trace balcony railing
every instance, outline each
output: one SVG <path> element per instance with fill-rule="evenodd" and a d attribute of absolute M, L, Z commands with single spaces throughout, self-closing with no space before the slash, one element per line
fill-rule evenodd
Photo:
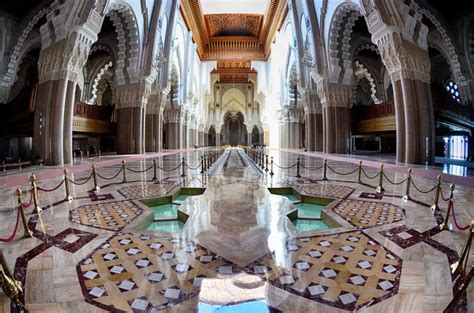
<path fill-rule="evenodd" d="M 98 120 L 107 121 L 111 122 L 114 108 L 113 106 L 104 106 L 90 105 L 86 104 L 76 101 L 74 108 L 74 116 L 79 117 Z"/>

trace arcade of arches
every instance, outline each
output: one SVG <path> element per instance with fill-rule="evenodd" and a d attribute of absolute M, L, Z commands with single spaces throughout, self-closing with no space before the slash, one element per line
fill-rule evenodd
<path fill-rule="evenodd" d="M 16 220 L 11 209 L 17 205 L 16 187 L 30 191 L 32 173 L 45 182 L 40 198 L 27 191 L 27 198 L 50 209 L 27 216 L 35 242 L 0 240 L 0 247 L 16 278 L 27 287 L 18 299 L 31 311 L 86 312 L 93 310 L 146 312 L 176 307 L 180 310 L 211 312 L 222 305 L 236 304 L 235 311 L 309 311 L 320 306 L 323 311 L 355 310 L 409 312 L 443 311 L 451 302 L 459 312 L 474 307 L 473 287 L 459 296 L 459 282 L 448 266 L 462 255 L 464 234 L 437 231 L 448 206 L 432 212 L 426 209 L 435 200 L 425 189 L 440 193 L 436 201 L 449 195 L 448 183 L 456 183 L 458 223 L 471 221 L 474 182 L 470 172 L 474 165 L 474 5 L 420 0 L 18 0 L 0 3 L 0 171 L 0 199 L 0 239 L 6 239 Z M 169 211 L 178 210 L 176 224 L 164 227 L 172 218 L 160 218 L 156 208 L 164 203 L 163 196 L 170 196 Z M 18 309 L 6 294 L 0 293 L 0 312 Z M 72 202 L 62 201 L 61 186 L 70 182 L 73 195 Z M 194 188 L 202 188 L 201 196 L 185 201 L 179 198 Z M 322 208 L 315 218 L 300 218 L 316 204 Z M 379 177 L 394 186 L 375 190 Z M 60 295 L 62 274 L 70 291 Z M 370 168 L 352 172 L 361 160 Z M 323 229 L 308 228 L 315 220 L 324 224 Z M 31 286 L 44 286 L 44 295 L 32 291 Z M 7 271 L 0 271 L 0 283 L 5 287 Z M 272 195 L 274 187 L 286 195 L 288 199 Z M 101 192 L 90 191 L 91 184 L 104 186 Z M 61 169 L 68 169 L 75 178 L 67 178 Z M 416 188 L 417 196 L 410 198 L 409 189 Z M 217 154 L 212 166 L 206 157 Z M 103 171 L 98 184 L 96 167 Z M 439 173 L 445 175 L 434 188 Z M 296 208 L 300 216 L 287 214 Z M 86 175 L 94 163 L 94 174 Z M 143 226 L 151 218 L 153 227 Z M 153 182 L 147 176 L 154 169 Z"/>

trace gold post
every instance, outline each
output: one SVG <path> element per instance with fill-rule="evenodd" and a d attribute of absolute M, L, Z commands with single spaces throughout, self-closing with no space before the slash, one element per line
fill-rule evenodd
<path fill-rule="evenodd" d="M 24 305 L 20 300 L 20 298 L 22 291 L 21 283 L 14 278 L 7 264 L 3 254 L 2 250 L 0 250 L 0 262 L 2 266 L 2 271 L 0 271 L 0 284 L 6 296 L 8 296 L 14 304 L 16 312 L 27 312 L 27 311 Z"/>
<path fill-rule="evenodd" d="M 205 170 L 204 158 L 202 154 L 200 158 L 201 160 L 201 173 L 204 174 Z"/>
<path fill-rule="evenodd" d="M 152 180 L 155 180 L 153 181 L 157 180 L 157 164 L 156 159 L 153 159 L 153 176 Z"/>
<path fill-rule="evenodd" d="M 181 177 L 185 177 L 186 176 L 185 167 L 185 159 L 183 156 L 181 164 L 182 170 L 182 172 Z"/>
<path fill-rule="evenodd" d="M 379 179 L 379 184 L 377 188 L 376 187 L 376 192 L 379 193 L 381 193 L 386 190 L 383 187 L 384 169 L 384 165 L 383 162 L 380 166 Z"/>
<path fill-rule="evenodd" d="M 296 177 L 299 178 L 301 177 L 300 172 L 300 159 L 298 156 L 297 161 L 297 172 Z"/>
<path fill-rule="evenodd" d="M 69 188 L 69 184 L 68 173 L 67 169 L 64 169 L 64 174 L 65 192 L 65 201 L 71 202 L 73 199 L 74 198 L 70 195 Z"/>
<path fill-rule="evenodd" d="M 126 161 L 122 160 L 122 172 L 123 178 L 122 183 L 126 183 L 127 182 L 126 175 L 126 169 L 125 162 Z"/>
<path fill-rule="evenodd" d="M 467 256 L 468 252 L 470 249 L 472 243 L 474 227 L 474 220 L 471 220 L 470 226 L 469 228 L 469 232 L 462 250 L 460 257 L 458 261 L 451 265 L 451 268 L 452 274 L 456 274 L 461 272 L 463 264 Z"/>
<path fill-rule="evenodd" d="M 24 238 L 31 238 L 32 236 L 32 234 L 29 228 L 28 227 L 24 211 L 24 206 L 21 199 L 22 192 L 20 188 L 17 188 L 17 192 L 18 204 L 18 208 L 20 211 L 22 222 L 24 229 Z"/>
<path fill-rule="evenodd" d="M 38 189 L 37 188 L 36 182 L 36 178 L 34 174 L 33 174 L 30 179 L 31 181 L 33 196 L 34 208 L 34 212 L 37 213 L 41 213 L 42 211 L 42 210 L 39 205 Z"/>
<path fill-rule="evenodd" d="M 450 194 L 448 202 L 448 206 L 446 216 L 443 222 L 440 226 L 440 229 L 443 230 L 449 230 L 449 221 L 453 203 L 453 201 L 455 186 L 456 185 L 452 184 L 450 186 Z"/>
<path fill-rule="evenodd" d="M 97 180 L 97 176 L 96 165 L 94 164 L 92 165 L 93 179 L 94 186 L 93 190 L 96 192 L 99 192 L 100 191 L 100 187 L 98 185 Z"/>
<path fill-rule="evenodd" d="M 270 175 L 273 176 L 274 175 L 273 166 L 274 165 L 273 156 L 271 158 L 271 163 L 270 164 L 271 168 L 270 171 Z"/>
<path fill-rule="evenodd" d="M 358 177 L 358 182 L 359 184 L 362 183 L 361 177 L 362 173 L 362 160 L 359 161 Z"/>
<path fill-rule="evenodd" d="M 439 206 L 439 200 L 441 192 L 441 175 L 438 175 L 437 179 L 438 181 L 435 196 L 434 202 L 431 208 L 433 211 L 437 211 L 440 209 Z"/>
<path fill-rule="evenodd" d="M 412 180 L 411 176 L 412 174 L 412 170 L 410 167 L 408 170 L 408 175 L 406 183 L 405 194 L 403 197 L 403 200 L 406 201 L 407 201 L 411 199 L 410 194 L 411 180 Z"/>
<path fill-rule="evenodd" d="M 265 157 L 265 172 L 268 173 L 269 169 L 269 157 L 267 154 Z"/>
<path fill-rule="evenodd" d="M 326 181 L 328 180 L 327 177 L 327 168 L 328 164 L 327 159 L 324 160 L 323 169 L 323 176 L 322 180 Z"/>

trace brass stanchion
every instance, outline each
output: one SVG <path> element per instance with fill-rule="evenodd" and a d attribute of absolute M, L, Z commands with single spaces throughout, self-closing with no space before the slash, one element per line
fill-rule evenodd
<path fill-rule="evenodd" d="M 406 201 L 410 200 L 411 199 L 410 195 L 410 191 L 412 176 L 411 178 L 412 173 L 412 169 L 410 167 L 408 170 L 408 175 L 406 183 L 405 194 L 403 197 L 403 200 Z"/>
<path fill-rule="evenodd" d="M 325 181 L 329 180 L 327 178 L 327 170 L 328 164 L 327 159 L 325 159 L 323 165 L 323 176 L 322 180 Z"/>
<path fill-rule="evenodd" d="M 359 184 L 362 183 L 361 177 L 362 173 L 362 160 L 359 161 L 358 176 L 358 182 Z"/>
<path fill-rule="evenodd" d="M 22 165 L 20 157 L 18 160 L 19 170 L 23 169 L 22 168 Z"/>
<path fill-rule="evenodd" d="M 17 188 L 17 192 L 18 204 L 18 208 L 20 211 L 20 215 L 21 217 L 24 230 L 24 238 L 32 238 L 32 233 L 28 226 L 24 211 L 24 206 L 21 199 L 22 192 L 20 188 Z"/>
<path fill-rule="evenodd" d="M 457 274 L 461 272 L 463 264 L 465 260 L 468 255 L 472 243 L 474 228 L 474 220 L 471 220 L 471 222 L 469 228 L 469 232 L 464 244 L 459 260 L 451 265 L 451 270 L 452 274 Z"/>
<path fill-rule="evenodd" d="M 122 160 L 122 172 L 123 178 L 122 183 L 126 183 L 127 182 L 126 175 L 126 167 L 125 162 L 126 161 Z"/>
<path fill-rule="evenodd" d="M 300 172 L 300 159 L 298 156 L 297 161 L 297 172 L 296 177 L 299 178 L 301 177 Z"/>
<path fill-rule="evenodd" d="M 273 159 L 273 155 L 271 158 L 271 163 L 270 164 L 271 168 L 270 172 L 270 176 L 273 176 L 274 175 L 273 166 L 274 162 Z"/>
<path fill-rule="evenodd" d="M 186 176 L 185 169 L 185 159 L 183 156 L 181 164 L 182 172 L 181 177 L 185 177 Z"/>
<path fill-rule="evenodd" d="M 201 155 L 200 160 L 201 158 L 201 173 L 202 175 L 205 171 L 204 157 Z"/>
<path fill-rule="evenodd" d="M 93 181 L 94 185 L 93 189 L 95 192 L 99 192 L 100 191 L 100 187 L 98 185 L 97 180 L 97 176 L 96 165 L 94 164 L 92 165 Z"/>
<path fill-rule="evenodd" d="M 439 200 L 442 189 L 441 188 L 441 175 L 438 175 L 437 179 L 438 181 L 435 196 L 434 202 L 432 206 L 431 207 L 432 211 L 437 211 L 440 209 L 439 206 Z"/>
<path fill-rule="evenodd" d="M 265 157 L 265 172 L 268 173 L 269 169 L 269 157 L 267 154 Z"/>
<path fill-rule="evenodd" d="M 383 187 L 384 170 L 384 166 L 383 162 L 380 166 L 379 179 L 379 184 L 376 190 L 377 193 L 381 193 L 385 191 L 385 189 Z"/>
<path fill-rule="evenodd" d="M 455 186 L 456 185 L 452 184 L 450 186 L 450 194 L 448 202 L 448 206 L 446 216 L 443 222 L 440 226 L 440 229 L 443 230 L 449 230 L 449 221 L 453 203 L 453 201 Z"/>
<path fill-rule="evenodd" d="M 152 180 L 155 181 L 157 180 L 157 164 L 156 159 L 153 159 L 153 176 Z"/>
<path fill-rule="evenodd" d="M 69 188 L 69 184 L 68 173 L 67 169 L 64 169 L 64 174 L 65 192 L 65 201 L 71 202 L 73 199 L 74 198 L 70 195 Z"/>
<path fill-rule="evenodd" d="M 207 169 L 209 170 L 211 167 L 211 158 L 210 154 L 207 154 Z"/>
<path fill-rule="evenodd" d="M 15 307 L 15 312 L 28 312 L 23 304 L 20 299 L 21 293 L 23 292 L 22 287 L 20 282 L 15 279 L 10 270 L 7 264 L 3 254 L 2 250 L 0 250 L 0 262 L 2 266 L 2 271 L 0 271 L 0 284 L 6 296 L 10 298 L 13 303 Z"/>
<path fill-rule="evenodd" d="M 32 175 L 30 179 L 31 181 L 33 196 L 34 207 L 34 211 L 33 212 L 37 213 L 41 213 L 42 211 L 41 207 L 39 205 L 39 200 L 38 191 L 36 183 L 36 179 L 35 175 Z"/>

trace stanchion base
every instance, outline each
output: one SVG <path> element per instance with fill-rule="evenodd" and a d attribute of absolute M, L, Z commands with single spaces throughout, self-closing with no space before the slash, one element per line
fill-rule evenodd
<path fill-rule="evenodd" d="M 71 196 L 67 196 L 65 199 L 65 201 L 70 203 L 71 202 L 73 201 L 73 197 Z"/>
<path fill-rule="evenodd" d="M 23 236 L 23 238 L 33 238 L 33 234 L 31 230 L 29 229 L 26 231 L 25 232 Z"/>
<path fill-rule="evenodd" d="M 380 194 L 381 193 L 385 191 L 385 189 L 383 187 L 379 186 L 376 188 L 376 192 Z"/>
<path fill-rule="evenodd" d="M 93 191 L 98 192 L 100 192 L 101 188 L 98 186 L 96 186 L 93 190 Z"/>
<path fill-rule="evenodd" d="M 402 200 L 406 202 L 412 199 L 411 198 L 409 195 L 404 195 L 402 199 Z"/>
<path fill-rule="evenodd" d="M 431 209 L 433 212 L 438 211 L 440 211 L 440 209 L 438 205 L 434 204 L 431 206 Z"/>
<path fill-rule="evenodd" d="M 297 178 L 301 178 L 301 175 L 296 175 Z"/>
<path fill-rule="evenodd" d="M 451 228 L 450 230 L 448 223 L 443 222 L 445 223 L 440 224 L 439 229 L 443 231 L 447 230 L 451 232 L 452 230 Z"/>
<path fill-rule="evenodd" d="M 35 209 L 34 208 L 33 213 L 37 213 L 38 214 L 42 212 L 43 211 L 42 208 L 39 207 Z"/>

